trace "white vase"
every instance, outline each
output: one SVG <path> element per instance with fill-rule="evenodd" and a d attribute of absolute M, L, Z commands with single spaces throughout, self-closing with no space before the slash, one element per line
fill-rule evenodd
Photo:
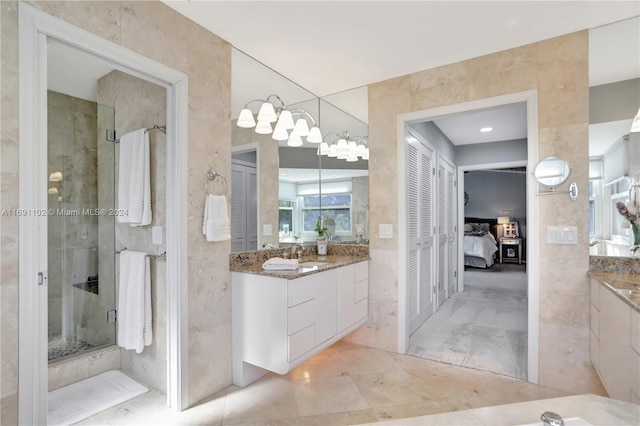
<path fill-rule="evenodd" d="M 317 240 L 317 253 L 320 257 L 321 256 L 327 255 L 327 251 L 328 243 L 326 239 L 321 239 L 323 240 Z"/>

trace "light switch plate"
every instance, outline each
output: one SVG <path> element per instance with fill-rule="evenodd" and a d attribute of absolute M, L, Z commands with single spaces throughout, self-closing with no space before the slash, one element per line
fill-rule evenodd
<path fill-rule="evenodd" d="M 263 224 L 263 235 L 266 236 L 271 236 L 272 234 L 272 225 L 270 224 Z"/>
<path fill-rule="evenodd" d="M 393 238 L 393 225 L 391 224 L 379 224 L 379 230 L 380 238 L 383 238 L 388 239 Z"/>
<path fill-rule="evenodd" d="M 577 226 L 547 226 L 547 244 L 577 245 Z"/>

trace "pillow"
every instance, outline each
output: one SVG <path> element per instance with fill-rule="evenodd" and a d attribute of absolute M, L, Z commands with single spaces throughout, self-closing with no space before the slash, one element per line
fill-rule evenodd
<path fill-rule="evenodd" d="M 466 224 L 465 225 L 465 232 L 489 232 L 490 230 L 490 225 L 487 223 L 468 223 Z M 467 231 L 467 225 L 471 225 L 471 230 Z"/>
<path fill-rule="evenodd" d="M 464 230 L 465 234 L 467 232 L 472 232 L 473 230 L 473 229 L 472 225 L 467 223 L 467 224 L 464 225 Z"/>

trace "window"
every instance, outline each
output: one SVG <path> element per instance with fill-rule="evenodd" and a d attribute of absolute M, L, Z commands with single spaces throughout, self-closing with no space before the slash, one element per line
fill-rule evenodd
<path fill-rule="evenodd" d="M 288 229 L 293 232 L 294 228 L 293 226 L 294 208 L 295 202 L 287 200 L 279 200 L 279 226 L 278 228 L 280 231 L 284 229 L 284 225 L 288 225 Z"/>
<path fill-rule="evenodd" d="M 321 200 L 322 215 L 326 218 L 330 218 L 335 220 L 336 228 L 336 235 L 352 234 L 351 201 L 351 193 L 345 193 L 341 194 L 329 194 L 320 196 L 316 195 L 301 196 L 303 232 L 315 232 L 317 221 L 319 214 L 320 202 Z"/>

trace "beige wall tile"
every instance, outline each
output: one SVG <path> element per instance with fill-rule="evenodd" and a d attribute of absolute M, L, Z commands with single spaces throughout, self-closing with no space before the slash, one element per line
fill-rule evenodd
<path fill-rule="evenodd" d="M 230 86 L 231 48 L 228 43 L 159 2 L 83 2 L 49 1 L 29 3 L 54 16 L 189 75 L 189 140 L 180 142 L 188 144 L 188 211 L 189 217 L 188 252 L 200 254 L 196 260 L 190 261 L 189 306 L 194 309 L 189 316 L 190 328 L 195 329 L 197 324 L 207 324 L 206 334 L 190 334 L 190 376 L 189 403 L 194 403 L 231 383 L 231 343 L 230 324 L 225 314 L 230 308 L 230 297 L 224 296 L 214 302 L 218 305 L 213 324 L 207 305 L 214 301 L 206 299 L 206 294 L 216 298 L 223 293 L 212 291 L 228 285 L 230 278 L 228 267 L 229 243 L 206 244 L 200 232 L 204 199 L 202 184 L 209 164 L 228 177 L 230 169 Z M 2 34 L 2 104 L 1 137 L 2 160 L 0 196 L 3 208 L 17 207 L 18 194 L 17 190 L 18 136 L 17 1 L 2 1 Z M 13 217 L 1 217 L 2 273 L 0 280 L 3 312 L 0 318 L 2 330 L 2 423 L 17 416 L 17 362 L 18 353 L 17 330 L 18 294 L 11 291 L 11 286 L 17 289 L 18 220 Z"/>
<path fill-rule="evenodd" d="M 588 181 L 588 36 L 586 31 L 549 40 L 374 84 L 369 86 L 370 136 L 371 221 L 372 225 L 372 270 L 376 269 L 375 250 L 382 249 L 388 251 L 385 258 L 397 258 L 397 239 L 381 240 L 376 238 L 378 223 L 392 223 L 397 229 L 397 180 L 403 176 L 397 169 L 397 157 L 395 149 L 396 121 L 399 114 L 533 89 L 538 89 L 539 115 L 540 156 L 557 155 L 567 159 L 573 169 L 571 181 L 575 180 L 584 192 Z M 540 383 L 561 383 L 561 377 L 581 379 L 564 381 L 562 389 L 580 393 L 598 386 L 589 363 L 588 338 L 588 303 L 575 303 L 575 297 L 567 289 L 579 289 L 584 285 L 588 263 L 588 250 L 586 228 L 588 201 L 583 193 L 576 202 L 571 202 L 568 196 L 554 195 L 540 198 L 540 215 L 541 269 L 540 290 L 547 298 L 542 316 L 549 326 L 540 326 L 541 343 L 550 337 L 551 327 L 565 327 L 563 322 L 570 321 L 575 336 L 556 341 L 559 351 L 540 350 Z M 397 332 L 388 326 L 390 315 L 397 310 L 397 296 L 388 291 L 390 280 L 375 276 L 370 279 L 370 294 L 375 295 L 370 301 L 369 324 L 350 336 L 353 341 L 376 347 L 395 347 Z M 573 225 L 579 227 L 578 246 L 551 246 L 546 244 L 546 225 Z M 405 99 L 411 97 L 409 109 Z"/>

